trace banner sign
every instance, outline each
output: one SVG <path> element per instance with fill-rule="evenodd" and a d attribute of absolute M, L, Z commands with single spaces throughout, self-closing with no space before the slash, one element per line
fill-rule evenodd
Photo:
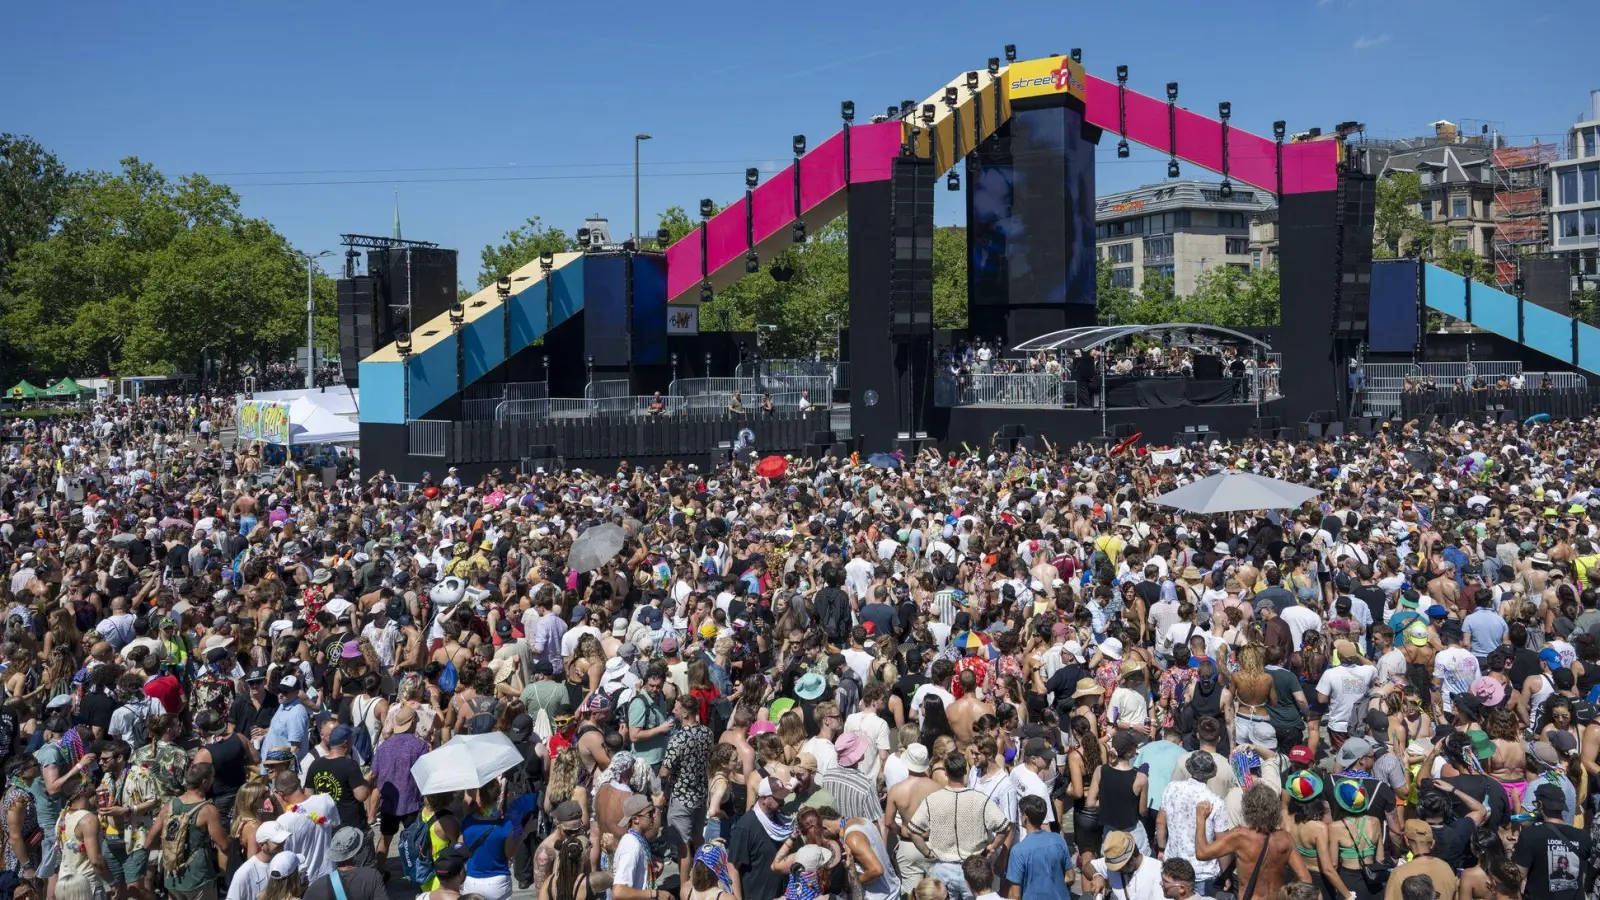
<path fill-rule="evenodd" d="M 698 306 L 668 306 L 667 335 L 699 335 L 699 327 L 698 320 L 699 310 Z"/>
<path fill-rule="evenodd" d="M 1081 101 L 1085 99 L 1086 91 L 1085 73 L 1082 65 L 1065 56 L 1015 62 L 1009 66 L 1005 75 L 1008 96 L 1012 100 L 1071 96 Z"/>
<path fill-rule="evenodd" d="M 241 442 L 262 441 L 275 444 L 286 445 L 290 444 L 290 404 L 281 402 L 249 401 L 240 403 L 237 408 L 237 440 Z"/>

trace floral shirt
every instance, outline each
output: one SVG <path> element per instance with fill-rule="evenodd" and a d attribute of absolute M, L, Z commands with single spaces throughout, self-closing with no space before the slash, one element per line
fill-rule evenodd
<path fill-rule="evenodd" d="M 1197 670 L 1186 667 L 1170 667 L 1163 672 L 1158 683 L 1157 694 L 1166 711 L 1162 720 L 1163 727 L 1172 727 L 1188 686 L 1194 682 Z"/>
<path fill-rule="evenodd" d="M 119 779 L 108 773 L 103 776 L 99 787 L 100 803 L 107 806 L 130 807 L 161 799 L 161 788 L 150 765 L 129 763 Z M 117 821 L 102 816 L 102 826 L 107 837 L 121 836 L 128 848 L 142 847 L 153 823 L 158 807 L 152 807 L 149 811 L 142 813 L 130 813 Z"/>
<path fill-rule="evenodd" d="M 156 740 L 134 752 L 130 758 L 130 767 L 149 766 L 161 796 L 171 797 L 181 794 L 184 789 L 184 777 L 188 762 L 188 754 L 181 748 L 173 744 Z"/>
<path fill-rule="evenodd" d="M 715 739 L 708 726 L 697 724 L 691 727 L 675 729 L 668 740 L 662 765 L 671 769 L 671 783 L 669 797 L 691 811 L 704 808 L 707 798 L 708 779 L 707 766 Z"/>
<path fill-rule="evenodd" d="M 5 871 L 19 873 L 24 869 L 37 867 L 39 861 L 35 841 L 41 831 L 34 809 L 33 794 L 25 787 L 14 783 L 7 786 L 0 800 L 0 813 L 6 813 L 19 803 L 23 804 L 22 818 L 24 832 L 21 843 L 29 847 L 32 858 L 27 860 L 18 859 L 14 852 L 9 833 L 5 833 L 3 845 Z M 0 814 L 0 832 L 5 832 L 8 827 L 9 817 Z"/>

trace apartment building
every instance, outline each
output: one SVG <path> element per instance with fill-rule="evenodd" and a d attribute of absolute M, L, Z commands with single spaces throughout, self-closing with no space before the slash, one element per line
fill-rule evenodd
<path fill-rule="evenodd" d="M 1221 183 L 1193 180 L 1164 183 L 1097 197 L 1096 230 L 1097 254 L 1111 266 L 1113 283 L 1133 289 L 1142 289 L 1147 272 L 1172 278 L 1176 294 L 1193 293 L 1200 272 L 1211 267 L 1228 265 L 1247 270 L 1252 267 L 1251 217 L 1277 207 L 1272 194 L 1247 186 L 1231 185 L 1231 196 L 1225 196 Z"/>

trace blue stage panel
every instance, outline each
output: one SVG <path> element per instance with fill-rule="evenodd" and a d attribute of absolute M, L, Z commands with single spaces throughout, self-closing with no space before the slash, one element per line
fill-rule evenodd
<path fill-rule="evenodd" d="M 1472 286 L 1473 316 L 1473 323 L 1479 327 L 1515 341 L 1518 336 L 1517 320 L 1518 314 L 1518 302 L 1516 297 L 1475 282 Z"/>
<path fill-rule="evenodd" d="M 1580 322 L 1578 326 L 1579 352 L 1578 367 L 1593 372 L 1600 372 L 1600 330 L 1586 323 Z"/>
<path fill-rule="evenodd" d="M 554 320 L 551 324 L 551 328 L 562 323 L 584 307 L 584 270 L 588 259 L 574 262 L 555 270 L 552 274 L 554 281 Z"/>
<path fill-rule="evenodd" d="M 1532 303 L 1525 303 L 1524 308 L 1525 345 L 1561 360 L 1571 361 L 1571 319 Z M 1476 308 L 1477 297 L 1475 288 L 1474 303 Z"/>
<path fill-rule="evenodd" d="M 505 354 L 505 330 L 504 313 L 498 309 L 464 325 L 461 335 L 465 349 L 464 364 L 464 381 L 470 384 L 504 362 Z"/>
<path fill-rule="evenodd" d="M 360 418 L 363 423 L 404 424 L 407 417 L 404 403 L 405 393 L 406 366 L 402 361 L 386 362 L 360 362 L 359 369 L 361 390 L 360 399 Z"/>
<path fill-rule="evenodd" d="M 1416 346 L 1418 324 L 1418 299 L 1417 262 L 1410 260 L 1375 263 L 1372 270 L 1368 341 L 1370 352 L 1411 352 Z"/>
<path fill-rule="evenodd" d="M 543 279 L 515 294 L 511 299 L 512 349 L 514 353 L 531 344 L 547 331 L 546 314 L 547 284 Z"/>
<path fill-rule="evenodd" d="M 433 409 L 451 398 L 460 388 L 457 378 L 456 335 L 448 335 L 429 348 L 408 357 L 410 387 L 408 419 L 424 418 Z"/>
<path fill-rule="evenodd" d="M 636 256 L 633 261 L 634 268 L 633 283 L 633 341 L 634 363 L 641 366 L 666 364 L 668 360 L 666 335 L 667 321 L 666 288 L 667 283 L 665 256 Z"/>
<path fill-rule="evenodd" d="M 1443 313 L 1462 319 L 1466 319 L 1465 300 L 1465 282 L 1463 277 L 1429 264 L 1425 268 L 1424 281 L 1426 301 L 1429 307 Z"/>

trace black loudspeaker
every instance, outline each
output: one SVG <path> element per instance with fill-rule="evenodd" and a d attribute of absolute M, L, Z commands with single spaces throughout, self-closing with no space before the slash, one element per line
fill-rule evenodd
<path fill-rule="evenodd" d="M 391 342 L 396 331 L 413 330 L 447 311 L 457 298 L 457 254 L 455 250 L 416 247 L 370 250 L 368 254 L 368 272 L 377 282 L 379 307 L 377 313 L 377 344 L 380 348 Z"/>
<path fill-rule="evenodd" d="M 1006 424 L 1001 427 L 999 435 L 1002 439 L 1012 439 L 1020 437 L 1026 434 L 1026 428 L 1019 424 Z"/>
<path fill-rule="evenodd" d="M 1520 261 L 1520 276 L 1524 285 L 1524 296 L 1527 301 L 1565 316 L 1571 316 L 1571 296 L 1572 262 L 1565 258 L 1540 259 L 1525 258 Z"/>
<path fill-rule="evenodd" d="M 830 431 L 816 431 L 812 432 L 809 443 L 826 445 L 834 442 L 835 439 L 834 432 Z"/>
<path fill-rule="evenodd" d="M 934 185 L 936 178 L 931 162 L 917 159 L 897 159 L 894 163 L 891 191 L 892 262 L 889 296 L 891 336 L 929 336 L 933 330 L 933 286 Z"/>
<path fill-rule="evenodd" d="M 848 443 L 843 441 L 835 441 L 827 448 L 827 454 L 834 457 L 839 458 L 847 457 L 851 451 Z"/>
<path fill-rule="evenodd" d="M 1347 430 L 1362 434 L 1372 434 L 1379 430 L 1386 418 L 1379 416 L 1356 416 L 1347 421 Z"/>
<path fill-rule="evenodd" d="M 732 452 L 731 448 L 721 447 L 712 449 L 710 454 L 711 460 L 711 464 L 713 468 L 721 467 L 730 464 L 732 457 Z"/>
<path fill-rule="evenodd" d="M 1031 453 L 1036 452 L 1036 437 L 1032 435 L 1020 435 L 1015 438 L 1013 442 L 1013 450 Z"/>
<path fill-rule="evenodd" d="M 1365 339 L 1368 331 L 1372 260 L 1372 238 L 1374 225 L 1376 190 L 1376 175 L 1345 171 L 1339 174 L 1340 203 L 1337 220 L 1339 247 L 1337 251 L 1336 266 L 1339 288 L 1334 325 L 1336 336 L 1344 338 Z"/>
<path fill-rule="evenodd" d="M 377 337 L 375 280 L 368 275 L 349 279 L 341 279 L 336 284 L 340 362 L 345 383 L 353 387 L 359 385 L 358 362 L 378 350 Z"/>
<path fill-rule="evenodd" d="M 1133 423 L 1119 423 L 1111 426 L 1111 437 L 1118 440 L 1130 437 L 1139 432 Z"/>
<path fill-rule="evenodd" d="M 1224 368 L 1221 358 L 1215 355 L 1198 355 L 1193 358 L 1193 378 L 1198 379 L 1221 379 L 1224 375 Z"/>

